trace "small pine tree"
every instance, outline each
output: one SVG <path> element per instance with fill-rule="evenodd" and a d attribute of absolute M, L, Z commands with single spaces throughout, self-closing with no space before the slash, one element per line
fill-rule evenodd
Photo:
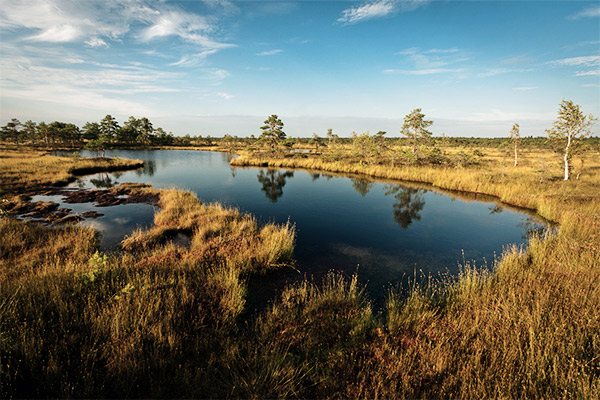
<path fill-rule="evenodd" d="M 277 144 L 284 139 L 285 139 L 286 135 L 282 129 L 284 125 L 277 115 L 271 115 L 264 122 L 265 125 L 260 128 L 262 131 L 260 138 L 266 141 L 270 146 L 272 152 Z"/>
<path fill-rule="evenodd" d="M 419 107 L 405 116 L 401 133 L 406 136 L 411 140 L 412 148 L 412 152 L 415 154 L 418 142 L 422 139 L 430 139 L 432 133 L 426 129 L 433 124 L 433 121 L 424 119 L 425 115 Z"/>

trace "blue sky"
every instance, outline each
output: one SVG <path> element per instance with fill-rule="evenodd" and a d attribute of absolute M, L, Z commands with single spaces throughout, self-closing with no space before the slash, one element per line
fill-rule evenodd
<path fill-rule="evenodd" d="M 404 115 L 419 107 L 433 122 L 434 135 L 463 136 L 507 136 L 514 121 L 521 125 L 521 135 L 540 136 L 550 127 L 563 97 L 581 105 L 584 112 L 600 115 L 600 3 L 596 1 L 533 1 L 376 0 L 368 1 L 240 1 L 218 0 L 158 1 L 135 0 L 0 0 L 0 124 L 14 117 L 21 120 L 73 122 L 81 126 L 87 121 L 98 121 L 108 113 L 123 121 L 131 115 L 145 118 L 177 135 L 259 135 L 262 121 L 270 114 L 278 114 L 290 136 L 324 135 L 329 127 L 341 136 L 385 129 L 389 136 L 398 136 Z"/>

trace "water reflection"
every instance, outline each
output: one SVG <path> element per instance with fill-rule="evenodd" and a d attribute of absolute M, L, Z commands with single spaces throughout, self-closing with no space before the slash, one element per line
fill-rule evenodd
<path fill-rule="evenodd" d="M 533 216 L 529 216 L 523 221 L 517 225 L 525 230 L 524 231 L 521 236 L 522 239 L 529 239 L 533 235 L 542 236 L 548 231 L 553 229 L 547 224 L 540 223 L 540 221 Z"/>
<path fill-rule="evenodd" d="M 399 223 L 405 230 L 415 220 L 420 221 L 421 217 L 420 213 L 424 207 L 425 201 L 423 196 L 426 192 L 425 190 L 397 185 L 387 185 L 385 193 L 386 196 L 393 195 L 396 200 L 393 204 L 393 212 L 395 221 Z"/>
<path fill-rule="evenodd" d="M 267 170 L 265 174 L 265 170 L 260 170 L 257 176 L 258 180 L 262 185 L 261 189 L 265 194 L 270 201 L 275 203 L 283 194 L 283 188 L 286 183 L 286 179 L 294 176 L 294 171 L 285 171 L 285 172 L 274 170 Z"/>
<path fill-rule="evenodd" d="M 110 188 L 119 184 L 116 180 L 114 180 L 110 177 L 108 173 L 101 173 L 97 175 L 96 176 L 96 177 L 89 180 L 92 185 L 94 185 L 95 188 L 106 189 Z"/>
<path fill-rule="evenodd" d="M 153 160 L 144 160 L 144 162 L 143 167 L 136 170 L 135 169 L 135 173 L 139 176 L 147 176 L 151 177 L 154 176 L 156 169 L 156 162 Z"/>
<path fill-rule="evenodd" d="M 497 214 L 501 213 L 503 211 L 503 207 L 497 204 L 496 204 L 489 207 L 487 208 L 491 211 L 489 213 L 490 215 Z"/>
<path fill-rule="evenodd" d="M 357 178 L 353 178 L 352 180 L 351 178 L 352 184 L 352 186 L 356 191 L 358 193 L 363 197 L 373 188 L 374 184 L 374 182 L 367 180 L 369 179 Z"/>

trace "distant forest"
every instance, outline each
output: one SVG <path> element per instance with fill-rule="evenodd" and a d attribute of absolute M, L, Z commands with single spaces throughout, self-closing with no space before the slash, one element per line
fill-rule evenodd
<path fill-rule="evenodd" d="M 72 123 L 55 121 L 50 123 L 42 122 L 37 123 L 30 120 L 23 123 L 15 118 L 0 128 L 0 141 L 10 144 L 49 148 L 63 148 L 100 150 L 105 148 L 136 147 L 146 148 L 160 146 L 216 146 L 234 149 L 254 145 L 261 140 L 252 134 L 245 138 L 226 134 L 222 137 L 196 135 L 175 136 L 170 132 L 165 132 L 161 127 L 155 128 L 148 118 L 139 118 L 131 117 L 121 125 L 110 115 L 106 115 L 100 122 L 88 122 L 81 128 Z M 431 138 L 432 145 L 446 147 L 488 147 L 501 148 L 507 146 L 509 138 L 507 133 L 507 137 L 485 138 L 440 136 Z M 311 137 L 285 138 L 282 144 L 287 147 L 313 147 L 316 139 L 327 148 L 327 140 L 313 133 Z M 545 136 L 539 137 L 520 137 L 520 147 L 525 148 L 553 148 L 553 144 Z M 385 137 L 387 144 L 409 145 L 407 137 Z M 581 141 L 588 146 L 595 147 L 600 146 L 600 137 L 590 137 Z M 353 143 L 354 137 L 339 137 L 335 135 L 336 143 L 347 144 Z"/>

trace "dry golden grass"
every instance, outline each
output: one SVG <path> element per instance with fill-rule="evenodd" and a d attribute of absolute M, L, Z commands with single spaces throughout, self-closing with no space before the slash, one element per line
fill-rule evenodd
<path fill-rule="evenodd" d="M 260 228 L 252 217 L 216 204 L 205 206 L 192 193 L 174 190 L 157 191 L 149 187 L 129 185 L 130 190 L 160 195 L 162 211 L 156 214 L 156 226 L 146 231 L 139 231 L 123 242 L 123 252 L 112 254 L 93 253 L 97 244 L 94 230 L 70 226 L 53 229 L 0 217 L 0 387 L 0 397 L 118 397 L 127 394 L 134 397 L 222 397 L 230 391 L 231 379 L 227 372 L 242 341 L 239 336 L 240 316 L 245 309 L 246 276 L 292 263 L 294 227 L 269 225 Z M 189 245 L 168 241 L 177 233 L 189 235 Z"/>
<path fill-rule="evenodd" d="M 292 261 L 295 234 L 294 229 L 289 223 L 283 226 L 270 224 L 260 227 L 252 216 L 218 204 L 204 205 L 192 192 L 171 189 L 159 191 L 159 204 L 161 211 L 155 215 L 155 226 L 147 231 L 136 231 L 122 242 L 122 248 L 127 251 L 144 251 L 153 249 L 178 235 L 183 235 L 190 240 L 190 249 L 183 259 L 210 260 L 221 260 L 230 266 L 244 272 L 265 272 L 283 265 L 289 265 Z M 141 189 L 149 192 L 154 189 Z"/>
<path fill-rule="evenodd" d="M 560 232 L 555 236 L 532 239 L 526 251 L 514 248 L 506 252 L 493 272 L 479 272 L 475 266 L 464 266 L 464 272 L 457 280 L 410 288 L 408 294 L 390 293 L 385 323 L 377 324 L 362 342 L 346 346 L 343 352 L 357 355 L 351 360 L 343 360 L 333 348 L 325 358 L 329 363 L 337 359 L 341 364 L 321 374 L 316 383 L 304 368 L 310 361 L 303 357 L 308 348 L 286 349 L 282 371 L 295 378 L 294 385 L 286 388 L 301 396 L 367 398 L 594 398 L 600 396 L 600 294 L 600 160 L 598 153 L 589 153 L 578 180 L 562 182 L 560 166 L 552 153 L 532 151 L 522 157 L 519 166 L 503 165 L 503 158 L 491 151 L 479 167 L 466 168 L 391 166 L 343 161 L 333 162 L 314 156 L 291 158 L 255 157 L 248 153 L 231 163 L 237 165 L 262 165 L 364 174 L 375 177 L 429 183 L 441 188 L 493 195 L 508 203 L 537 210 L 542 216 L 560 223 Z M 262 324 L 280 326 L 273 340 L 264 342 L 266 349 L 277 349 L 280 342 L 308 340 L 309 332 L 292 329 L 298 313 L 283 306 L 289 302 L 284 294 Z M 341 314 L 347 318 L 370 310 L 363 305 Z M 339 318 L 339 312 L 333 307 L 327 312 L 330 318 Z M 341 286 L 333 290 L 350 294 L 352 290 Z M 315 299 L 303 307 L 310 308 Z"/>
<path fill-rule="evenodd" d="M 75 176 L 96 172 L 129 169 L 141 167 L 143 163 L 138 160 L 133 160 L 110 158 L 98 158 L 62 157 L 52 156 L 45 152 L 0 149 L 0 188 L 6 192 L 12 192 L 28 190 L 36 190 L 42 187 L 53 185 L 63 185 L 73 180 Z"/>
<path fill-rule="evenodd" d="M 384 315 L 375 315 L 356 280 L 330 274 L 322 284 L 302 282 L 284 291 L 268 310 L 249 323 L 243 323 L 247 274 L 276 268 L 291 261 L 295 233 L 290 225 L 258 227 L 254 218 L 216 204 L 204 205 L 190 192 L 171 190 L 159 191 L 161 209 L 151 230 L 137 232 L 124 241 L 122 253 L 105 255 L 94 252 L 95 236 L 90 230 L 73 227 L 48 229 L 0 217 L 1 250 L 0 315 L 0 397 L 109 397 L 386 398 L 600 398 L 600 232 L 600 158 L 591 152 L 578 181 L 563 182 L 549 152 L 524 154 L 519 166 L 503 165 L 504 156 L 484 149 L 485 156 L 478 167 L 390 167 L 373 163 L 349 163 L 328 161 L 315 157 L 292 159 L 242 159 L 241 163 L 268 163 L 274 166 L 309 168 L 431 183 L 441 188 L 491 194 L 510 204 L 528 207 L 561 224 L 555 236 L 532 238 L 527 249 L 508 249 L 493 272 L 482 272 L 468 264 L 457 279 L 390 293 Z M 154 188 L 139 188 L 135 190 L 154 192 Z M 551 166 L 539 172 L 541 163 Z"/>

